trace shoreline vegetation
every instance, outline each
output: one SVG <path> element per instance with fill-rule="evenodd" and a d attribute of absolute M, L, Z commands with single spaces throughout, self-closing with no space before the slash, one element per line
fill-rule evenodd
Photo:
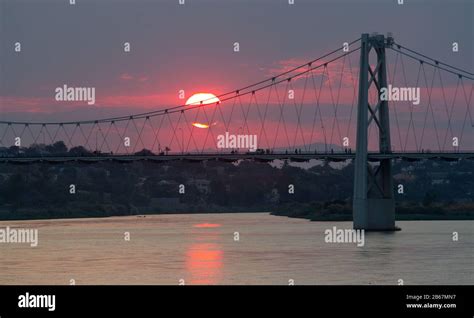
<path fill-rule="evenodd" d="M 400 206 L 401 205 L 396 206 L 395 211 L 395 219 L 398 221 L 421 220 L 425 221 L 432 220 L 474 220 L 474 204 L 453 204 L 446 206 L 440 204 L 427 207 L 423 206 L 420 204 L 412 203 L 412 204 Z M 326 208 L 322 208 L 313 212 L 306 212 L 302 211 L 296 212 L 288 212 L 290 210 L 273 212 L 270 214 L 275 215 L 307 219 L 311 221 L 352 221 L 352 209 L 351 205 L 337 204 L 338 203 L 326 205 Z"/>
<path fill-rule="evenodd" d="M 6 163 L 0 164 L 0 220 L 54 219 L 180 213 L 227 213 L 257 211 L 272 211 L 271 214 L 320 221 L 348 221 L 352 219 L 353 167 L 351 160 L 337 163 L 319 160 L 297 163 L 286 160 L 276 160 L 272 162 L 239 161 L 230 163 L 211 160 L 195 162 L 177 160 L 164 162 L 136 161 L 127 163 L 107 162 L 87 163 L 81 162 L 16 164 Z M 456 161 L 430 160 L 408 161 L 394 160 L 392 169 L 397 220 L 474 220 L 474 160 Z M 28 148 L 0 148 L 0 155 L 9 156 L 22 154 L 41 155 L 90 154 L 83 146 L 69 149 L 60 141 L 52 145 L 35 145 Z M 135 154 L 141 154 L 150 152 L 145 149 Z"/>
<path fill-rule="evenodd" d="M 100 206 L 89 204 L 48 208 L 41 208 L 29 209 L 21 208 L 12 213 L 4 208 L 0 212 L 0 221 L 55 219 L 90 218 L 98 218 L 120 216 L 136 216 L 182 214 L 211 214 L 234 213 L 267 213 L 271 215 L 305 219 L 312 221 L 352 221 L 352 209 L 350 205 L 339 202 L 311 203 L 302 208 L 293 206 L 275 207 L 271 210 L 256 207 L 250 210 L 241 208 L 233 208 L 218 206 L 207 207 L 201 206 L 189 207 L 185 210 L 164 210 L 157 208 L 152 209 L 141 207 L 109 204 Z M 410 205 L 397 206 L 395 216 L 397 221 L 420 220 L 474 220 L 474 204 L 456 204 L 447 206 L 435 205 L 427 207 L 414 203 Z"/>

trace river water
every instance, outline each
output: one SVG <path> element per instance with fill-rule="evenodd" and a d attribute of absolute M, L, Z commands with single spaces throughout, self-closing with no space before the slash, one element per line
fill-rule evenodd
<path fill-rule="evenodd" d="M 325 243 L 325 230 L 335 226 L 339 229 L 351 228 L 351 222 L 311 222 L 306 220 L 275 216 L 264 213 L 165 215 L 82 219 L 25 221 L 0 221 L 0 229 L 17 227 L 38 229 L 38 247 L 32 247 L 28 244 L 10 243 L 0 243 L 0 284 L 129 284 L 287 284 L 291 282 L 298 284 L 398 284 L 402 279 L 404 284 L 474 284 L 474 221 L 401 221 L 396 223 L 403 231 L 392 233 L 365 233 L 365 246 L 359 247 L 352 243 Z M 458 241 L 453 240 L 453 232 L 458 232 Z"/>

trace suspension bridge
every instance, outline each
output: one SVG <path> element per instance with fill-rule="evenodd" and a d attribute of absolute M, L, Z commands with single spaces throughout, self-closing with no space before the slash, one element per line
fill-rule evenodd
<path fill-rule="evenodd" d="M 161 107 L 152 111 L 123 116 L 82 120 L 35 122 L 9 119 L 0 121 L 0 162 L 12 164 L 115 161 L 124 162 L 143 160 L 158 162 L 181 160 L 196 162 L 207 160 L 219 160 L 230 162 L 241 160 L 270 161 L 277 159 L 304 161 L 315 159 L 334 161 L 354 160 L 355 170 L 353 204 L 354 228 L 370 230 L 395 230 L 395 210 L 391 167 L 393 159 L 409 160 L 438 159 L 454 161 L 474 158 L 473 122 L 471 108 L 474 74 L 403 46 L 395 41 L 392 36 L 362 34 L 359 38 L 308 62 L 274 71 L 266 79 L 217 95 L 217 101 L 212 99 L 170 107 Z M 215 140 L 227 133 L 243 136 L 255 135 L 258 139 L 258 148 L 253 151 L 240 147 L 221 148 Z M 413 100 L 407 92 L 419 89 L 418 101 Z M 388 88 L 395 88 L 388 98 L 381 98 Z"/>

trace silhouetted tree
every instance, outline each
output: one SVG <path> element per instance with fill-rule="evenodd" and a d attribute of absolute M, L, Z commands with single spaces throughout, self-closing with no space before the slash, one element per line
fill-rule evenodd
<path fill-rule="evenodd" d="M 82 156 L 90 154 L 90 150 L 89 152 L 85 147 L 81 146 L 77 146 L 75 147 L 74 147 L 69 150 L 69 154 L 77 156 Z"/>
<path fill-rule="evenodd" d="M 54 144 L 46 146 L 46 151 L 50 153 L 51 154 L 65 154 L 68 152 L 68 148 L 67 147 L 63 141 L 58 141 L 54 143 Z"/>
<path fill-rule="evenodd" d="M 424 197 L 422 202 L 423 206 L 427 207 L 431 206 L 434 201 L 435 201 L 437 196 L 435 192 L 431 190 L 430 190 L 426 192 L 425 197 Z"/>

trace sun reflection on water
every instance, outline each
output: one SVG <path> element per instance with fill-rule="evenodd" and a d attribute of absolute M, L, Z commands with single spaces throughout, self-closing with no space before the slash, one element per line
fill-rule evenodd
<path fill-rule="evenodd" d="M 194 239 L 193 241 L 199 243 L 193 243 L 187 248 L 186 255 L 186 268 L 189 275 L 188 282 L 192 284 L 211 285 L 218 284 L 222 277 L 223 257 L 222 247 L 216 242 L 221 234 L 216 229 L 220 227 L 220 224 L 203 223 L 192 226 L 195 228 L 203 229 L 203 231 L 196 231 Z"/>

